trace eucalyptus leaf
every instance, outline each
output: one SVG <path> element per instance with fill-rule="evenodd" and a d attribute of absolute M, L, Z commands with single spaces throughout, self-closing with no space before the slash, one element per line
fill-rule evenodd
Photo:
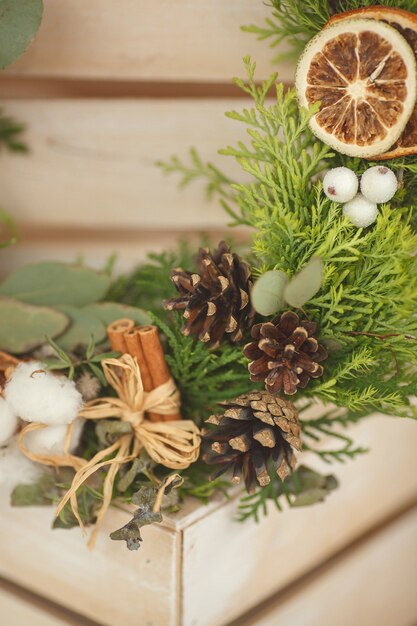
<path fill-rule="evenodd" d="M 20 57 L 26 50 L 36 34 L 41 22 L 43 11 L 43 4 L 42 0 L 0 0 L 0 69 L 4 68 Z"/>
<path fill-rule="evenodd" d="M 106 327 L 113 322 L 122 318 L 128 318 L 133 320 L 137 325 L 147 325 L 152 324 L 152 320 L 147 313 L 143 309 L 124 304 L 113 302 L 100 302 L 87 307 L 89 311 L 95 314 L 103 323 Z"/>
<path fill-rule="evenodd" d="M 284 307 L 284 290 L 288 280 L 287 274 L 279 270 L 272 270 L 266 272 L 256 281 L 252 290 L 251 297 L 252 304 L 255 309 L 260 315 L 269 316 L 274 314 Z"/>
<path fill-rule="evenodd" d="M 18 269 L 8 276 L 0 285 L 0 295 L 9 296 L 30 304 L 53 306 L 62 305 L 68 305 L 82 307 L 92 304 L 103 298 L 109 288 L 110 280 L 108 275 L 83 266 L 67 264 L 56 262 L 42 262 L 23 267 Z"/>
<path fill-rule="evenodd" d="M 69 319 L 64 313 L 48 307 L 35 306 L 18 301 L 11 298 L 0 297 L 0 348 L 5 351 L 15 354 L 19 354 L 28 352 L 40 345 L 45 344 L 45 336 L 54 337 L 59 335 L 68 327 Z"/>
<path fill-rule="evenodd" d="M 291 306 L 295 308 L 300 308 L 318 292 L 322 284 L 323 278 L 323 272 L 324 268 L 322 259 L 318 257 L 313 257 L 304 268 L 289 281 L 284 290 L 284 297 L 286 302 Z"/>
<path fill-rule="evenodd" d="M 58 306 L 57 309 L 64 313 L 70 319 L 71 323 L 67 330 L 56 340 L 57 345 L 64 350 L 72 351 L 79 346 L 88 346 L 93 336 L 94 344 L 98 344 L 106 338 L 106 331 L 105 327 L 99 318 L 93 313 L 86 308 L 79 308 L 68 305 L 64 306 Z"/>
<path fill-rule="evenodd" d="M 15 487 L 11 494 L 11 505 L 16 507 L 25 506 L 45 506 L 50 505 L 59 497 L 60 493 L 59 487 L 56 484 L 56 478 L 53 474 L 45 473 L 40 476 L 36 482 L 25 484 L 20 484 Z"/>

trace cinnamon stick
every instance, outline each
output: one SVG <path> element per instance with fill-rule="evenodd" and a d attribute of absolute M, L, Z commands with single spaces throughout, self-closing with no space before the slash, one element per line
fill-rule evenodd
<path fill-rule="evenodd" d="M 114 351 L 120 352 L 123 354 L 127 353 L 127 346 L 125 338 L 125 333 L 128 331 L 133 329 L 135 325 L 134 321 L 127 318 L 125 318 L 115 321 L 107 327 L 107 334 L 110 342 L 111 348 Z"/>
<path fill-rule="evenodd" d="M 142 326 L 137 328 L 141 344 L 146 360 L 154 388 L 166 383 L 171 377 L 165 358 L 164 351 L 159 336 L 157 326 Z M 170 415 L 152 415 L 152 419 L 159 421 L 163 421 L 178 420 L 182 418 L 178 413 Z"/>
<path fill-rule="evenodd" d="M 127 353 L 136 358 L 140 369 L 144 391 L 149 392 L 154 388 L 152 379 L 141 342 L 139 328 L 135 327 L 124 334 L 124 338 L 127 346 Z"/>

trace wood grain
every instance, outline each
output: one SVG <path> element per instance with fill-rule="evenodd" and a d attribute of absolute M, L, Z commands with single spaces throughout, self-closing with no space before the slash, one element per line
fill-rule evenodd
<path fill-rule="evenodd" d="M 265 18 L 271 15 L 271 7 L 259 0 L 212 0 L 208 2 L 201 0 L 120 0 L 116 3 L 112 0 L 66 0 L 62 2 L 45 0 L 44 19 L 36 39 L 24 57 L 7 70 L 7 74 L 23 76 L 103 78 L 136 80 L 193 81 L 228 81 L 241 71 L 241 58 L 249 53 L 256 58 L 260 77 L 270 74 L 273 54 L 265 42 L 258 42 L 254 36 L 242 32 L 239 26 L 251 23 L 262 24 Z M 282 79 L 291 79 L 293 71 L 289 63 L 279 67 Z"/>
<path fill-rule="evenodd" d="M 202 157 L 222 166 L 229 175 L 237 176 L 240 170 L 231 159 L 217 155 L 218 149 L 245 137 L 243 125 L 226 118 L 223 113 L 231 108 L 241 108 L 248 103 L 244 100 L 99 100 L 37 100 L 9 101 L 7 112 L 28 125 L 26 137 L 30 150 L 30 155 L 2 154 L 0 172 L 1 203 L 19 223 L 36 223 L 38 228 L 45 226 L 109 229 L 134 228 L 143 230 L 159 228 L 176 231 L 195 229 L 202 230 L 224 227 L 229 220 L 218 201 L 205 202 L 202 185 L 199 181 L 180 193 L 177 188 L 178 178 L 164 176 L 154 163 L 159 159 L 167 160 L 173 153 L 186 157 L 190 146 L 195 145 L 200 148 Z"/>
<path fill-rule="evenodd" d="M 417 461 L 414 451 L 417 444 L 417 430 L 415 422 L 382 417 L 372 418 L 351 430 L 356 441 L 366 447 L 372 447 L 372 452 L 344 466 L 314 465 L 326 473 L 333 471 L 340 479 L 341 487 L 322 504 L 313 507 L 287 510 L 283 514 L 271 509 L 271 514 L 258 525 L 251 522 L 241 524 L 235 523 L 236 502 L 231 502 L 187 529 L 184 535 L 184 578 L 183 625 L 210 626 L 225 624 L 243 614 L 345 546 L 406 502 L 417 499 Z M 307 465 L 313 464 L 306 458 Z"/>
<path fill-rule="evenodd" d="M 357 624 L 369 626 L 407 626 L 417 623 L 417 595 L 415 591 L 415 582 L 417 578 L 417 510 L 414 509 L 348 554 L 309 584 L 303 584 L 291 590 L 290 595 L 247 620 L 243 617 L 238 626 L 276 626 L 281 623 L 290 626 L 321 626 L 325 625 L 350 626 Z"/>
<path fill-rule="evenodd" d="M 127 522 L 127 514 L 122 511 L 113 510 L 106 520 L 96 548 L 91 553 L 87 548 L 78 529 L 67 531 L 59 530 L 52 532 L 50 526 L 54 512 L 49 508 L 13 509 L 7 506 L 7 497 L 2 493 L 0 525 L 2 538 L 0 542 L 0 575 L 102 624 L 113 626 L 147 624 L 154 626 L 178 626 L 179 579 L 177 572 L 179 537 L 174 533 L 162 527 L 149 527 L 146 540 L 139 553 L 127 551 L 121 543 L 110 541 L 108 533 Z M 13 528 L 13 541 L 10 541 L 10 528 Z"/>
<path fill-rule="evenodd" d="M 0 531 L 0 575 L 108 626 L 147 624 L 157 626 L 222 626 L 288 585 L 375 526 L 385 517 L 417 499 L 416 424 L 410 421 L 380 417 L 371 419 L 355 428 L 355 437 L 362 445 L 372 447 L 372 452 L 356 461 L 341 467 L 324 466 L 324 471 L 337 473 L 342 483 L 341 489 L 330 496 L 326 502 L 311 508 L 287 510 L 283 513 L 273 512 L 258 525 L 250 523 L 238 524 L 235 520 L 237 499 L 228 502 L 213 500 L 207 508 L 190 499 L 182 512 L 167 519 L 164 525 L 146 528 L 143 532 L 144 542 L 138 553 L 128 553 L 121 544 L 108 540 L 108 532 L 126 522 L 128 512 L 111 510 L 94 552 L 87 551 L 78 531 L 50 531 L 52 512 L 49 508 L 15 509 L 8 507 L 5 496 L 1 502 Z M 13 542 L 8 539 L 13 527 Z"/>

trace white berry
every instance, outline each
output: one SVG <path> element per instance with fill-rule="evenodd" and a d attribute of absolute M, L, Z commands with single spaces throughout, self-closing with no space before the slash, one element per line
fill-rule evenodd
<path fill-rule="evenodd" d="M 358 191 L 359 183 L 357 175 L 353 171 L 346 167 L 337 167 L 328 171 L 324 177 L 323 182 L 323 188 L 324 192 L 328 198 L 335 202 L 342 203 L 348 202 L 354 198 Z"/>
<path fill-rule="evenodd" d="M 372 224 L 376 219 L 378 214 L 377 205 L 368 200 L 359 192 L 352 200 L 343 206 L 343 214 L 349 218 L 353 225 L 359 228 L 364 228 Z"/>
<path fill-rule="evenodd" d="M 365 171 L 361 178 L 361 192 L 368 201 L 375 203 L 385 203 L 391 200 L 398 188 L 398 181 L 393 171 L 384 166 L 374 166 Z"/>

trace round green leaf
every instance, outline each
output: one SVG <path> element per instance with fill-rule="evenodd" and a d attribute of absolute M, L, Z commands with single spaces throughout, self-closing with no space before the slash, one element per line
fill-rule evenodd
<path fill-rule="evenodd" d="M 136 307 L 114 302 L 100 302 L 87 307 L 89 311 L 95 314 L 103 323 L 106 327 L 113 322 L 119 319 L 125 318 L 132 319 L 137 325 L 147 325 L 152 324 L 152 320 L 144 310 Z"/>
<path fill-rule="evenodd" d="M 41 22 L 43 11 L 43 4 L 42 0 L 0 0 L 0 69 L 4 68 L 19 58 L 26 50 L 37 32 Z"/>
<path fill-rule="evenodd" d="M 79 307 L 85 306 L 96 302 L 104 297 L 109 287 L 110 279 L 108 275 L 83 266 L 66 264 L 57 262 L 42 262 L 20 268 L 8 276 L 0 286 L 0 295 L 9 296 L 31 304 L 52 306 L 63 305 L 69 305 Z"/>
<path fill-rule="evenodd" d="M 77 346 L 87 346 L 92 336 L 96 345 L 106 338 L 106 331 L 105 327 L 99 318 L 92 312 L 87 309 L 81 309 L 68 305 L 58 307 L 60 311 L 66 314 L 70 318 L 71 323 L 67 330 L 55 341 L 63 350 L 70 351 L 74 350 Z"/>
<path fill-rule="evenodd" d="M 45 343 L 46 336 L 53 338 L 62 333 L 68 325 L 69 321 L 68 317 L 62 312 L 46 307 L 34 306 L 9 298 L 0 298 L 0 349 L 11 353 L 18 354 L 27 352 Z"/>
<path fill-rule="evenodd" d="M 289 281 L 284 290 L 284 297 L 286 302 L 291 306 L 295 308 L 300 308 L 318 292 L 322 284 L 323 278 L 323 272 L 324 268 L 322 259 L 318 257 L 314 257 L 309 262 L 298 274 Z"/>
<path fill-rule="evenodd" d="M 283 297 L 285 286 L 288 280 L 286 274 L 279 270 L 272 270 L 264 273 L 256 282 L 252 290 L 251 297 L 252 304 L 255 310 L 260 314 L 266 316 L 272 315 L 279 311 L 284 305 L 284 297 Z"/>

